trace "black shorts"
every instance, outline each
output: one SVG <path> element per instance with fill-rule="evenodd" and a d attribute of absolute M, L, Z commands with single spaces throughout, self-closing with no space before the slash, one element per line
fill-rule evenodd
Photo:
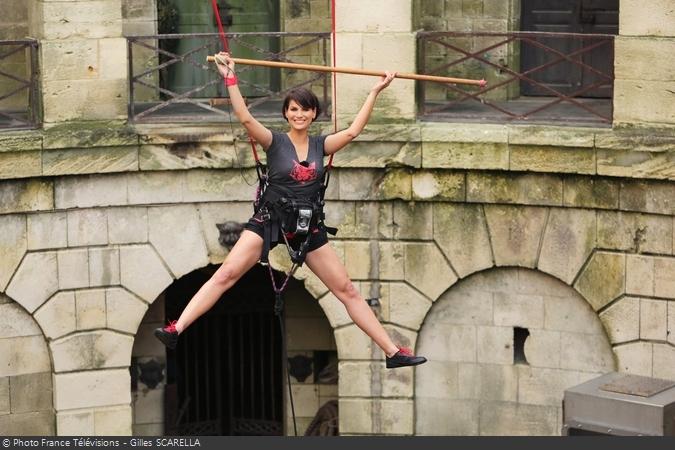
<path fill-rule="evenodd" d="M 318 227 L 315 227 L 310 230 L 311 235 L 308 248 L 308 253 L 319 248 L 328 243 L 328 238 L 326 230 Z M 251 231 L 255 233 L 264 239 L 264 226 L 262 220 L 257 213 L 245 224 L 244 229 Z M 288 238 L 289 243 L 293 249 L 297 250 L 301 243 L 305 240 L 306 236 L 294 236 Z M 279 242 L 271 242 L 270 248 L 274 248 Z M 282 243 L 284 238 L 280 237 L 282 241 Z"/>

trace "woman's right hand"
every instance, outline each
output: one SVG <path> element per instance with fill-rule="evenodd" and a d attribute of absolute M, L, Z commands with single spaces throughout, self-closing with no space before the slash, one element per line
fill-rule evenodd
<path fill-rule="evenodd" d="M 224 78 L 230 78 L 235 76 L 234 67 L 235 67 L 235 63 L 229 53 L 225 52 L 219 52 L 217 55 L 218 58 L 216 59 L 217 63 L 216 65 L 219 71 Z M 224 64 L 219 63 L 218 60 L 221 60 Z"/>

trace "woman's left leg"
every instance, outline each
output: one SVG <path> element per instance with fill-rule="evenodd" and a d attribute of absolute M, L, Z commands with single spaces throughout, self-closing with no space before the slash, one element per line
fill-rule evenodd
<path fill-rule="evenodd" d="M 353 284 L 349 278 L 346 269 L 331 246 L 326 244 L 308 253 L 305 262 L 310 269 L 345 306 L 349 315 L 357 326 L 363 330 L 389 357 L 397 353 L 399 349 L 393 342 L 368 305 Z"/>

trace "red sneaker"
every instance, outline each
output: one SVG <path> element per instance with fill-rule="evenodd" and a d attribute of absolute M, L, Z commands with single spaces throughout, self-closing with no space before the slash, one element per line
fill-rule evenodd
<path fill-rule="evenodd" d="M 386 368 L 394 368 L 419 365 L 424 363 L 428 360 L 424 357 L 420 356 L 415 356 L 410 349 L 405 347 L 401 347 L 397 353 L 391 357 L 386 357 Z"/>
<path fill-rule="evenodd" d="M 164 345 L 170 349 L 175 349 L 177 344 L 178 336 L 178 332 L 175 326 L 178 321 L 171 321 L 168 325 L 162 328 L 158 328 L 154 330 L 154 334 Z"/>

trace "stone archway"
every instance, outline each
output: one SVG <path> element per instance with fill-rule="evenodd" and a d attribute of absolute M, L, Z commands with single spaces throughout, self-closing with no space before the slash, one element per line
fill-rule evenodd
<path fill-rule="evenodd" d="M 0 354 L 4 360 L 0 367 L 0 435 L 8 436 L 33 435 L 53 435 L 55 431 L 55 417 L 53 405 L 52 370 L 48 347 L 41 329 L 33 319 L 21 306 L 0 293 Z"/>
<path fill-rule="evenodd" d="M 418 368 L 415 383 L 416 435 L 556 435 L 560 433 L 562 396 L 564 389 L 615 369 L 614 354 L 601 322 L 586 300 L 569 286 L 550 276 L 534 270 L 518 268 L 498 268 L 477 273 L 461 281 L 439 298 L 429 312 L 419 336 L 418 351 L 428 356 L 431 362 Z"/>

